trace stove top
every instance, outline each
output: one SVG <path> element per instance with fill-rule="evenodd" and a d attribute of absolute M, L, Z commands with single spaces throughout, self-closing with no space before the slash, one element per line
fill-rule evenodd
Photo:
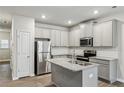
<path fill-rule="evenodd" d="M 96 55 L 96 50 L 84 50 L 84 55 L 78 55 L 76 56 L 78 61 L 79 60 L 90 62 L 89 61 L 89 57 L 97 56 Z"/>

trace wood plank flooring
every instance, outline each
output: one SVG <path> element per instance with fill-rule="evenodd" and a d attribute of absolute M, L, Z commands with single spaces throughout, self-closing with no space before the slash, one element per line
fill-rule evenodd
<path fill-rule="evenodd" d="M 28 77 L 22 78 L 18 80 L 11 80 L 11 74 L 10 65 L 8 64 L 0 64 L 0 87 L 57 87 L 52 83 L 51 78 L 51 74 L 42 75 L 40 76 Z M 111 84 L 101 81 L 99 81 L 98 86 L 101 87 L 124 87 L 124 83 L 118 82 L 114 82 L 116 83 Z"/>
<path fill-rule="evenodd" d="M 11 80 L 9 80 L 5 82 L 0 83 L 0 87 L 57 87 L 52 83 L 51 78 L 51 74 L 46 74 L 48 75 L 36 76 L 32 77 L 28 77 L 13 81 Z M 124 84 L 119 82 L 114 82 L 116 83 L 111 84 L 101 81 L 100 80 L 98 86 L 101 87 L 124 87 Z"/>

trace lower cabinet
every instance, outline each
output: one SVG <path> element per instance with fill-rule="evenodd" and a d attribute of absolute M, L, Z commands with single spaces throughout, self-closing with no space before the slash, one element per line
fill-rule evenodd
<path fill-rule="evenodd" d="M 117 60 L 107 60 L 101 59 L 103 60 L 100 59 L 90 58 L 90 62 L 92 62 L 98 64 L 99 64 L 98 69 L 98 77 L 99 77 L 106 80 L 110 81 L 110 83 L 112 83 L 116 81 L 117 77 Z"/>
<path fill-rule="evenodd" d="M 103 64 L 99 64 L 98 71 L 98 75 L 99 77 L 104 79 L 109 80 L 109 73 L 110 75 L 109 70 L 109 65 Z"/>

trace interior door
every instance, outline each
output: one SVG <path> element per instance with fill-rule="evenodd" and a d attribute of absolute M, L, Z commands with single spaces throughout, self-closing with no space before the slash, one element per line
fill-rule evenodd
<path fill-rule="evenodd" d="M 18 36 L 17 41 L 17 75 L 20 77 L 28 76 L 30 73 L 30 32 L 22 31 L 17 31 L 17 38 Z"/>

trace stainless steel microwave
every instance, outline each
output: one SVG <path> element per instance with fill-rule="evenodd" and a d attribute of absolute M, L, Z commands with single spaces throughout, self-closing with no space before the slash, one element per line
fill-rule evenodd
<path fill-rule="evenodd" d="M 83 47 L 92 47 L 93 45 L 93 37 L 86 37 L 84 38 L 80 38 L 80 46 Z"/>

